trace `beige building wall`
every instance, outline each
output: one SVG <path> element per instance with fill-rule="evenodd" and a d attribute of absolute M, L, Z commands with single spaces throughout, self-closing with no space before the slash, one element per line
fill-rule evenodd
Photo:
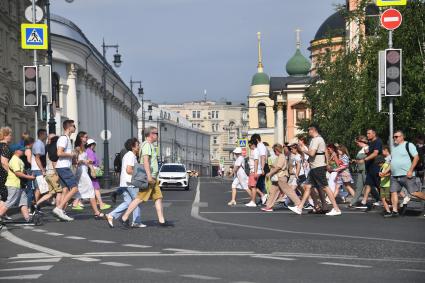
<path fill-rule="evenodd" d="M 233 163 L 233 161 L 231 153 L 237 145 L 238 138 L 245 138 L 248 133 L 248 110 L 246 105 L 226 103 L 219 103 L 212 101 L 200 101 L 198 102 L 191 102 L 180 104 L 165 104 L 159 105 L 159 109 L 174 111 L 192 123 L 192 128 L 197 128 L 210 134 L 210 146 L 211 164 L 213 167 L 213 174 L 219 165 L 221 160 L 224 160 L 225 171 L 228 172 L 229 168 Z"/>

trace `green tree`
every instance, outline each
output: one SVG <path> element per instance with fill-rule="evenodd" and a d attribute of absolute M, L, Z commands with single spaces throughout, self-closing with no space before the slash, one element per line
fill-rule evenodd
<path fill-rule="evenodd" d="M 358 47 L 353 50 L 341 50 L 335 53 L 328 52 L 319 58 L 317 68 L 317 77 L 306 93 L 306 99 L 313 112 L 312 121 L 304 121 L 299 125 L 305 129 L 309 123 L 317 124 L 327 141 L 346 144 L 350 148 L 354 147 L 353 139 L 360 134 L 364 134 L 367 128 L 374 127 L 386 143 L 389 134 L 388 100 L 383 98 L 384 109 L 381 113 L 377 113 L 378 51 L 388 48 L 388 31 L 379 26 L 379 17 L 365 17 L 365 8 L 369 1 L 363 0 L 356 11 L 346 12 L 343 6 L 339 8 L 347 20 L 356 20 L 368 26 L 369 36 L 360 36 Z M 425 133 L 425 5 L 424 0 L 409 1 L 407 6 L 399 8 L 404 18 L 401 26 L 393 32 L 393 48 L 401 48 L 403 52 L 403 72 L 402 97 L 394 98 L 394 121 L 395 129 L 403 129 L 410 139 L 417 135 Z"/>

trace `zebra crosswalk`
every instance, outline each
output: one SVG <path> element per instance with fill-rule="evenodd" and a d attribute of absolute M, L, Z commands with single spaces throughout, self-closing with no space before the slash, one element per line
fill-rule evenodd
<path fill-rule="evenodd" d="M 2 262 L 0 270 L 0 282 L 30 280 L 36 280 L 43 276 L 44 273 L 54 267 L 54 263 L 60 262 L 61 258 L 38 258 L 32 259 L 24 258 L 21 260 L 15 257 L 14 259 L 9 259 Z"/>

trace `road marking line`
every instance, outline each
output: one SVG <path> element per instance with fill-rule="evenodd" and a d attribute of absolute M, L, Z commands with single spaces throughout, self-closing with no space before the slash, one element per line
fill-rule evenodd
<path fill-rule="evenodd" d="M 22 254 L 17 254 L 17 258 L 36 258 L 49 257 L 50 255 L 46 253 L 24 253 Z"/>
<path fill-rule="evenodd" d="M 39 229 L 34 229 L 31 231 L 43 233 L 48 232 L 47 230 Z"/>
<path fill-rule="evenodd" d="M 266 213 L 262 211 L 210 211 L 200 212 L 200 214 L 257 214 L 264 215 L 283 214 L 293 214 L 293 212 L 284 210 L 286 211 L 274 211 L 270 213 Z M 343 211 L 343 214 L 365 214 L 364 212 L 358 211 L 359 212 L 353 211 Z M 236 207 L 246 207 L 243 205 L 236 205 Z M 378 213 L 380 212 L 375 212 Z"/>
<path fill-rule="evenodd" d="M 297 259 L 289 258 L 282 257 L 272 256 L 251 256 L 251 258 L 256 258 L 271 259 L 276 260 L 289 261 L 293 261 Z"/>
<path fill-rule="evenodd" d="M 99 264 L 105 265 L 117 267 L 128 267 L 133 265 L 123 263 L 115 262 L 103 262 Z"/>
<path fill-rule="evenodd" d="M 79 257 L 77 258 L 72 258 L 72 259 L 81 261 L 86 262 L 96 262 L 101 260 L 87 257 Z"/>
<path fill-rule="evenodd" d="M 402 271 L 413 272 L 418 272 L 425 273 L 425 270 L 410 269 L 398 269 Z"/>
<path fill-rule="evenodd" d="M 413 241 L 392 239 L 372 237 L 360 236 L 347 235 L 339 234 L 323 233 L 311 232 L 306 232 L 287 230 L 265 227 L 242 224 L 221 221 L 213 220 L 204 217 L 200 215 L 199 207 L 200 199 L 200 181 L 198 181 L 195 197 L 194 201 L 192 205 L 191 216 L 196 219 L 206 222 L 214 224 L 224 225 L 257 230 L 261 230 L 281 233 L 298 234 L 305 235 L 322 236 L 334 238 L 336 237 L 339 238 L 356 239 L 367 240 L 382 241 L 399 243 L 419 245 L 425 245 L 425 242 L 417 242 Z"/>
<path fill-rule="evenodd" d="M 86 256 L 92 256 L 101 257 L 99 256 L 106 257 L 111 257 L 134 256 L 153 255 L 157 255 L 161 253 L 159 252 L 91 252 L 83 254 Z"/>
<path fill-rule="evenodd" d="M 179 275 L 182 277 L 195 279 L 204 280 L 218 280 L 222 278 L 207 276 L 203 275 L 191 274 L 182 274 L 184 275 Z"/>
<path fill-rule="evenodd" d="M 363 268 L 372 268 L 372 266 L 359 265 L 349 264 L 338 263 L 326 262 L 321 262 L 318 264 L 325 265 L 340 266 L 344 267 L 348 267 Z"/>
<path fill-rule="evenodd" d="M 128 247 L 141 248 L 151 248 L 152 246 L 143 245 L 131 244 L 123 244 L 122 246 Z"/>
<path fill-rule="evenodd" d="M 167 273 L 171 272 L 171 271 L 159 269 L 151 268 L 138 268 L 137 270 L 146 272 L 159 273 Z"/>
<path fill-rule="evenodd" d="M 32 226 L 25 226 L 21 227 L 24 229 L 31 230 L 35 228 Z"/>
<path fill-rule="evenodd" d="M 117 243 L 113 241 L 101 240 L 89 240 L 90 242 L 99 243 L 112 244 Z"/>
<path fill-rule="evenodd" d="M 87 238 L 76 236 L 67 236 L 64 238 L 78 240 L 83 240 Z"/>
<path fill-rule="evenodd" d="M 47 235 L 56 236 L 63 236 L 64 234 L 52 232 L 48 233 L 46 233 Z"/>
<path fill-rule="evenodd" d="M 45 258 L 47 259 L 42 259 L 26 260 L 14 261 L 8 263 L 33 263 L 50 262 L 58 262 L 62 259 L 60 258 Z"/>
<path fill-rule="evenodd" d="M 201 251 L 192 250 L 184 249 L 168 248 L 166 249 L 162 249 L 165 251 L 173 251 L 177 252 L 190 253 L 197 253 Z"/>
<path fill-rule="evenodd" d="M 23 246 L 49 255 L 62 257 L 67 256 L 71 255 L 70 254 L 62 252 L 45 247 L 35 244 L 26 241 L 17 237 L 8 231 L 7 232 L 7 227 L 4 227 L 2 231 L 0 233 L 1 236 L 7 240 L 17 245 Z"/>
<path fill-rule="evenodd" d="M 44 271 L 49 270 L 54 266 L 52 265 L 47 265 L 43 266 L 36 266 L 26 267 L 16 268 L 4 269 L 0 269 L 0 272 L 7 271 Z"/>
<path fill-rule="evenodd" d="M 32 274 L 28 275 L 24 275 L 14 276 L 0 277 L 0 280 L 22 280 L 33 279 L 37 279 L 43 275 L 41 274 Z"/>

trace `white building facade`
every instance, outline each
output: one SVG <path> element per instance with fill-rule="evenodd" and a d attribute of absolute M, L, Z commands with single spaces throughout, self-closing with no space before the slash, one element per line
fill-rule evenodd
<path fill-rule="evenodd" d="M 78 131 L 86 131 L 89 136 L 97 141 L 97 147 L 98 157 L 103 159 L 103 141 L 100 134 L 104 129 L 104 104 L 106 101 L 107 123 L 107 129 L 111 135 L 109 142 L 109 164 L 111 168 L 116 153 L 120 152 L 126 139 L 130 138 L 131 132 L 131 119 L 133 114 L 133 133 L 137 132 L 137 110 L 140 106 L 137 99 L 125 83 L 108 63 L 102 55 L 85 36 L 81 30 L 72 22 L 59 16 L 51 15 L 51 38 L 53 53 L 53 79 L 58 81 L 52 85 L 57 85 L 58 99 L 55 116 L 56 124 L 56 133 L 62 133 L 62 122 L 67 119 L 74 120 Z M 106 93 L 102 88 L 102 76 L 106 67 Z M 111 51 L 105 55 L 108 58 L 113 55 Z"/>

